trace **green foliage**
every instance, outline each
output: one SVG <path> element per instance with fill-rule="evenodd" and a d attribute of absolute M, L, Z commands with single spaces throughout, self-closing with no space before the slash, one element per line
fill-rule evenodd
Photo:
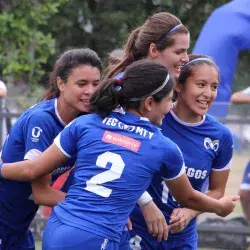
<path fill-rule="evenodd" d="M 44 0 L 12 0 L 11 12 L 5 11 L 0 13 L 0 72 L 14 81 L 21 79 L 33 85 L 41 82 L 44 72 L 50 71 L 56 59 L 57 55 L 70 48 L 83 47 L 88 47 L 94 50 L 104 59 L 110 51 L 123 45 L 131 30 L 143 23 L 148 16 L 154 13 L 162 11 L 167 11 L 172 13 L 179 17 L 185 25 L 189 28 L 191 37 L 191 44 L 190 53 L 203 25 L 214 9 L 230 1 L 228 0 L 143 0 Z M 245 70 L 249 64 L 249 53 L 244 53 L 245 57 L 242 54 L 236 76 L 237 84 L 237 88 L 241 88 L 241 86 L 249 77 L 249 73 Z"/>
<path fill-rule="evenodd" d="M 67 2 L 67 0 L 60 0 L 56 2 L 52 0 L 41 1 L 33 0 L 13 0 L 11 3 L 11 11 L 4 11 L 0 13 L 0 41 L 1 39 L 0 48 L 0 67 L 3 76 L 13 82 L 17 82 L 21 79 L 27 82 L 31 85 L 37 84 L 40 81 L 44 74 L 43 64 L 47 63 L 49 57 L 55 53 L 55 41 L 48 29 L 45 33 L 42 29 L 43 25 L 47 25 L 48 19 L 58 12 L 58 8 Z"/>

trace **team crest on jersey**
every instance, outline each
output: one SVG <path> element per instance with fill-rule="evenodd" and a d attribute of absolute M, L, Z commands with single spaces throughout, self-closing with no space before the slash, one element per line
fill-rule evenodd
<path fill-rule="evenodd" d="M 210 149 L 214 151 L 214 152 L 218 152 L 217 151 L 219 147 L 219 140 L 215 140 L 213 141 L 209 138 L 207 136 L 204 140 L 204 147 L 209 150 Z"/>
<path fill-rule="evenodd" d="M 32 130 L 32 136 L 31 140 L 34 142 L 38 142 L 39 140 L 39 138 L 41 134 L 42 131 L 43 133 L 43 130 L 42 129 L 38 127 L 34 127 Z"/>

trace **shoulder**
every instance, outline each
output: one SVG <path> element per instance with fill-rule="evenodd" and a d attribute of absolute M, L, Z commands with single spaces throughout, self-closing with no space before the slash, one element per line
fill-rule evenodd
<path fill-rule="evenodd" d="M 221 137 L 232 139 L 232 134 L 228 127 L 227 127 L 219 121 L 214 117 L 208 114 L 207 115 L 206 120 L 207 118 L 207 120 L 211 125 L 212 126 L 218 130 L 219 134 L 220 132 Z"/>
<path fill-rule="evenodd" d="M 24 112 L 24 113 L 20 118 L 24 121 L 34 124 L 54 124 L 57 116 L 54 105 L 54 100 L 48 100 L 50 101 L 45 101 L 38 103 L 34 105 Z"/>

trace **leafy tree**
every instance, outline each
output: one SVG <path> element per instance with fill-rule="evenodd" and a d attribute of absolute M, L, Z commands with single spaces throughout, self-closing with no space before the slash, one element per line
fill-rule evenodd
<path fill-rule="evenodd" d="M 55 41 L 48 29 L 46 32 L 42 32 L 42 27 L 47 26 L 49 18 L 58 12 L 58 8 L 67 2 L 67 0 L 57 0 L 56 2 L 53 0 L 7 0 L 3 1 L 0 1 L 0 6 L 1 10 L 0 17 L 0 69 L 1 74 L 8 82 L 29 83 L 32 88 L 41 78 L 44 74 L 43 64 L 46 64 L 49 57 L 55 53 Z"/>

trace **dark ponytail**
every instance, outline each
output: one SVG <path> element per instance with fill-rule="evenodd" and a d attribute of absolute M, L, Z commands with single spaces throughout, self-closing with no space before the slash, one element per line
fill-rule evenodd
<path fill-rule="evenodd" d="M 123 98 L 121 88 L 121 82 L 118 82 L 122 79 L 116 80 L 118 79 L 108 79 L 107 81 L 103 82 L 96 92 L 92 95 L 92 97 L 90 101 L 91 105 L 90 106 L 90 112 L 100 114 L 103 116 L 107 116 L 113 110 L 117 108 L 118 107 L 123 105 Z"/>
<path fill-rule="evenodd" d="M 143 100 L 160 87 L 163 86 L 154 94 L 152 94 L 153 99 L 154 97 L 155 102 L 159 102 L 173 90 L 174 86 L 174 82 L 173 78 L 169 76 L 167 69 L 162 65 L 154 61 L 150 60 L 140 60 L 128 66 L 122 79 L 109 79 L 101 84 L 100 88 L 94 93 L 90 101 L 90 110 L 101 115 L 102 116 L 106 116 L 110 113 L 116 108 L 121 107 L 128 109 L 137 109 L 141 106 L 141 101 Z"/>

